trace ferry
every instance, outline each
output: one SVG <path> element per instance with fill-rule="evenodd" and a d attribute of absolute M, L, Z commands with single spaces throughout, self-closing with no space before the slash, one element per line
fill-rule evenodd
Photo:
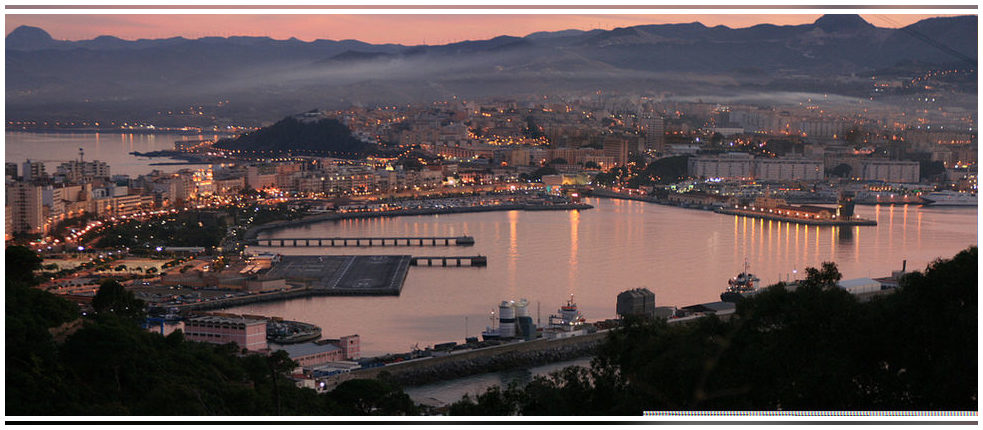
<path fill-rule="evenodd" d="M 975 193 L 966 193 L 949 190 L 933 192 L 921 196 L 928 206 L 977 206 L 977 197 Z"/>
<path fill-rule="evenodd" d="M 757 290 L 756 284 L 761 280 L 749 272 L 749 263 L 745 259 L 744 271 L 728 281 L 728 287 L 720 296 L 722 301 L 729 302 L 737 302 L 747 295 L 753 293 Z"/>

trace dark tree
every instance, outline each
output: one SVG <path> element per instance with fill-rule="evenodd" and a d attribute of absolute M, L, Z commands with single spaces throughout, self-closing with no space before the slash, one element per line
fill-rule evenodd
<path fill-rule="evenodd" d="M 98 314 L 113 314 L 128 319 L 141 322 L 144 317 L 144 301 L 136 299 L 131 291 L 127 291 L 119 282 L 110 279 L 102 282 L 99 289 L 93 299 L 92 306 Z"/>

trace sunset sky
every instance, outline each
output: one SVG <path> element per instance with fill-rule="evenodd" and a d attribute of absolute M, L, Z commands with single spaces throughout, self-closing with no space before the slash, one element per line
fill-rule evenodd
<path fill-rule="evenodd" d="M 428 44 L 442 44 L 470 40 L 486 39 L 500 35 L 523 36 L 538 31 L 606 29 L 636 25 L 699 22 L 709 26 L 723 25 L 734 28 L 746 27 L 762 23 L 783 24 L 802 24 L 814 22 L 822 14 L 774 14 L 746 13 L 729 15 L 710 10 L 702 14 L 603 14 L 581 15 L 557 14 L 297 14 L 285 9 L 274 15 L 236 14 L 153 15 L 147 14 L 11 14 L 9 8 L 4 20 L 7 35 L 21 24 L 43 28 L 56 39 L 67 40 L 90 39 L 100 35 L 112 35 L 125 39 L 182 37 L 195 38 L 210 36 L 266 36 L 278 39 L 294 37 L 306 41 L 318 39 L 355 39 L 371 43 Z M 898 14 L 894 11 L 884 11 L 893 13 L 861 15 L 869 22 L 879 27 L 899 27 L 933 16 L 952 16 L 947 15 Z"/>

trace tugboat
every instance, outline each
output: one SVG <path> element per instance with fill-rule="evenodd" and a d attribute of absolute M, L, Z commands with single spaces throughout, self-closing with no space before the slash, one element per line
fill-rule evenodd
<path fill-rule="evenodd" d="M 744 271 L 737 276 L 728 281 L 729 286 L 720 296 L 722 301 L 735 303 L 741 300 L 746 295 L 756 291 L 756 283 L 761 280 L 749 272 L 749 262 L 745 259 Z"/>

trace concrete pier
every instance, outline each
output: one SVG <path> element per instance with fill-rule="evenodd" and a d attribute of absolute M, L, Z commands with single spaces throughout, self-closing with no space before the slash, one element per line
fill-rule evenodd
<path fill-rule="evenodd" d="M 468 260 L 470 267 L 480 267 L 487 266 L 487 256 L 478 256 L 433 256 L 411 257 L 410 261 L 410 265 L 416 266 L 420 266 L 424 265 L 429 266 L 434 266 L 436 261 L 441 267 L 447 267 L 449 261 L 453 262 L 455 266 L 459 267 L 463 266 L 462 262 Z"/>
<path fill-rule="evenodd" d="M 249 244 L 271 247 L 305 247 L 372 246 L 472 246 L 476 242 L 472 236 L 458 236 L 454 237 L 344 237 L 322 238 L 273 238 L 253 239 Z"/>

